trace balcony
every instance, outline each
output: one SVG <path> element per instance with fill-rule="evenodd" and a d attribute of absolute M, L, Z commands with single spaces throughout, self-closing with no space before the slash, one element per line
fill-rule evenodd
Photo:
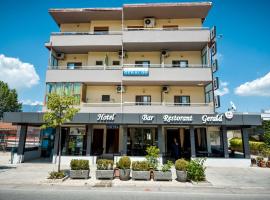
<path fill-rule="evenodd" d="M 121 49 L 122 42 L 121 39 L 122 32 L 118 32 L 114 31 L 116 32 L 109 32 L 105 34 L 96 34 L 92 32 L 64 32 L 52 33 L 50 39 L 50 43 L 45 44 L 48 47 L 52 46 L 53 48 L 56 52 L 71 53 L 87 53 L 90 51 L 117 51 Z"/>
<path fill-rule="evenodd" d="M 137 106 L 135 102 L 124 102 L 123 104 L 119 103 L 82 103 L 80 108 L 80 112 L 85 113 L 83 112 L 90 113 L 144 113 L 149 113 L 156 114 L 160 113 L 165 114 L 163 113 L 188 114 L 213 114 L 214 112 L 214 108 L 212 103 L 190 103 L 190 105 L 174 105 L 174 103 L 171 103 L 151 102 L 151 105 L 138 105 Z"/>
<path fill-rule="evenodd" d="M 147 28 L 137 29 L 125 29 L 123 32 L 123 42 L 125 50 L 130 51 L 157 51 L 163 49 L 173 50 L 177 50 L 181 51 L 184 50 L 189 51 L 200 50 L 204 48 L 210 39 L 210 31 L 208 28 L 200 27 L 181 27 L 176 30 L 174 29 L 172 30 L 152 28 L 151 29 Z"/>
<path fill-rule="evenodd" d="M 61 68 L 57 67 L 49 67 L 46 73 L 46 82 L 80 82 L 94 84 L 119 84 L 121 83 L 129 85 L 141 85 L 145 84 L 149 85 L 192 85 L 196 84 L 203 85 L 207 84 L 212 81 L 212 74 L 211 69 L 207 66 L 199 64 L 195 65 L 190 64 L 189 67 L 183 68 L 178 67 L 174 67 L 170 64 L 168 65 L 152 64 L 147 67 L 139 67 L 133 64 L 124 64 L 124 67 L 118 66 L 82 66 L 78 68 L 74 69 Z M 129 76 L 124 73 L 125 69 L 135 70 L 142 69 L 148 72 L 146 76 L 136 75 Z"/>

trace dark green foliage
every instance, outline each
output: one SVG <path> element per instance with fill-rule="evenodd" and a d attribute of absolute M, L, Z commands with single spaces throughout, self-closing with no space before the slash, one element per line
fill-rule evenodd
<path fill-rule="evenodd" d="M 150 167 L 150 165 L 148 161 L 136 161 L 132 162 L 132 170 L 137 171 L 149 171 Z"/>
<path fill-rule="evenodd" d="M 270 148 L 270 120 L 266 121 L 263 121 L 263 126 L 262 124 L 264 132 L 264 133 L 263 137 L 266 145 Z"/>
<path fill-rule="evenodd" d="M 189 162 L 184 159 L 178 159 L 177 161 L 176 159 L 175 165 L 175 169 L 181 171 L 186 171 L 188 166 Z"/>
<path fill-rule="evenodd" d="M 65 177 L 65 175 L 64 171 L 56 172 L 58 171 L 53 171 L 49 173 L 49 175 L 48 179 L 61 179 Z"/>
<path fill-rule="evenodd" d="M 89 170 L 89 162 L 88 160 L 72 159 L 70 163 L 71 170 Z"/>
<path fill-rule="evenodd" d="M 170 171 L 171 167 L 173 166 L 173 162 L 169 160 L 168 160 L 166 164 L 163 165 L 161 170 L 163 171 L 161 172 L 165 172 Z"/>
<path fill-rule="evenodd" d="M 6 112 L 20 112 L 22 107 L 22 104 L 18 102 L 18 97 L 17 93 L 15 89 L 9 89 L 8 84 L 3 82 L 4 81 L 0 81 L 0 120 L 3 116 L 3 113 Z"/>
<path fill-rule="evenodd" d="M 155 146 L 149 146 L 148 148 L 147 146 L 146 153 L 147 151 L 146 159 L 148 162 L 150 166 L 150 168 L 157 169 L 158 165 L 159 152 L 160 152 L 159 148 Z"/>
<path fill-rule="evenodd" d="M 112 170 L 113 168 L 113 160 L 104 159 L 101 159 L 97 160 L 97 169 L 100 170 Z"/>
<path fill-rule="evenodd" d="M 205 179 L 205 169 L 206 169 L 203 165 L 206 159 L 205 158 L 203 159 L 199 159 L 191 160 L 188 165 L 187 167 L 187 171 L 188 179 L 192 180 L 193 181 L 199 182 L 200 181 L 204 181 Z"/>

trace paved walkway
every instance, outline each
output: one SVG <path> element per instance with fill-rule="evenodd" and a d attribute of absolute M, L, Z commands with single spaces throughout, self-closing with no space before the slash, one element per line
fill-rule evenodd
<path fill-rule="evenodd" d="M 259 168 L 255 167 L 249 168 L 218 168 L 208 167 L 206 171 L 207 180 L 212 184 L 204 184 L 194 185 L 190 183 L 181 183 L 174 180 L 170 182 L 156 182 L 152 180 L 150 181 L 121 181 L 118 179 L 111 181 L 99 181 L 95 179 L 95 169 L 92 165 L 90 172 L 91 179 L 85 180 L 76 180 L 68 179 L 64 182 L 58 183 L 48 181 L 47 179 L 49 172 L 57 169 L 57 165 L 49 163 L 40 163 L 36 162 L 28 163 L 24 163 L 16 165 L 4 164 L 3 162 L 4 158 L 0 158 L 0 184 L 31 184 L 52 184 L 50 183 L 66 186 L 74 186 L 113 187 L 132 187 L 150 186 L 157 187 L 169 187 L 173 186 L 178 187 L 194 187 L 198 186 L 209 187 L 213 186 L 215 187 L 238 188 L 270 188 L 270 168 Z M 69 169 L 69 166 L 62 166 L 62 169 Z M 174 176 L 173 179 L 175 179 L 175 172 L 173 172 Z"/>

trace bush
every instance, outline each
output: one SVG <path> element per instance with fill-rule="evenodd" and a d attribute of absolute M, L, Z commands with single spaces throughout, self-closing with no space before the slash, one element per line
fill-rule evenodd
<path fill-rule="evenodd" d="M 97 169 L 100 170 L 112 170 L 113 168 L 113 160 L 104 159 L 101 159 L 97 160 Z"/>
<path fill-rule="evenodd" d="M 89 162 L 88 160 L 72 159 L 70 163 L 71 170 L 89 170 Z"/>
<path fill-rule="evenodd" d="M 131 161 L 129 157 L 128 156 L 124 156 L 120 158 L 118 164 L 117 162 L 117 167 L 120 169 L 130 169 Z"/>
<path fill-rule="evenodd" d="M 161 170 L 163 171 L 161 172 L 165 172 L 170 171 L 171 167 L 173 166 L 173 162 L 169 160 L 168 160 L 166 164 L 163 165 Z"/>
<path fill-rule="evenodd" d="M 155 146 L 149 146 L 148 148 L 147 146 L 146 153 L 147 151 L 146 159 L 148 162 L 150 166 L 150 168 L 157 169 L 158 165 L 159 152 L 160 152 L 159 148 Z"/>
<path fill-rule="evenodd" d="M 187 165 L 188 167 L 189 162 L 184 159 L 178 159 L 177 161 L 176 159 L 175 165 L 175 169 L 179 171 L 186 171 L 187 169 Z"/>
<path fill-rule="evenodd" d="M 149 165 L 148 161 L 135 161 L 133 162 L 132 163 L 132 170 L 137 171 L 148 171 L 150 168 L 150 163 Z"/>
<path fill-rule="evenodd" d="M 205 169 L 206 169 L 203 165 L 206 159 L 205 158 L 203 159 L 199 159 L 191 160 L 188 165 L 187 168 L 187 173 L 188 179 L 195 181 L 204 181 L 205 179 Z"/>
<path fill-rule="evenodd" d="M 53 171 L 49 173 L 49 175 L 48 179 L 61 179 L 65 177 L 65 175 L 64 171 L 56 172 L 58 171 Z"/>
<path fill-rule="evenodd" d="M 251 153 L 258 154 L 258 153 L 262 153 L 264 150 L 266 146 L 264 142 L 254 141 L 249 141 L 249 144 Z M 228 142 L 230 142 L 230 146 L 232 150 L 237 150 L 235 151 L 243 152 L 243 148 L 242 139 L 240 138 L 233 138 Z"/>

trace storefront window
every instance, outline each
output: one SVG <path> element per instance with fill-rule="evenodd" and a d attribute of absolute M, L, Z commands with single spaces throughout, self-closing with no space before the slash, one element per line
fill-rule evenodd
<path fill-rule="evenodd" d="M 231 131 L 227 131 L 228 144 L 229 150 L 229 157 L 236 158 L 243 158 L 244 156 L 243 143 L 241 130 L 229 130 Z"/>
<path fill-rule="evenodd" d="M 66 128 L 62 128 L 62 155 L 69 155 L 67 156 L 73 155 L 71 156 L 77 155 L 79 156 L 86 155 L 86 131 L 85 127 L 70 127 Z"/>
<path fill-rule="evenodd" d="M 27 128 L 27 132 L 25 144 L 25 149 L 26 151 L 30 150 L 29 151 L 37 149 L 40 147 L 40 135 L 41 129 L 39 127 L 35 127 L 29 126 Z"/>
<path fill-rule="evenodd" d="M 146 155 L 146 148 L 149 146 L 153 146 L 153 145 L 157 146 L 158 142 L 157 133 L 157 129 L 155 128 L 128 128 L 128 137 L 127 150 L 127 154 L 133 156 L 142 156 Z"/>
<path fill-rule="evenodd" d="M 209 128 L 208 133 L 209 135 L 210 133 L 210 138 L 211 154 L 208 156 L 215 157 L 223 157 L 224 153 L 223 149 L 223 145 L 221 136 L 221 132 L 218 130 L 211 130 L 211 128 Z"/>

